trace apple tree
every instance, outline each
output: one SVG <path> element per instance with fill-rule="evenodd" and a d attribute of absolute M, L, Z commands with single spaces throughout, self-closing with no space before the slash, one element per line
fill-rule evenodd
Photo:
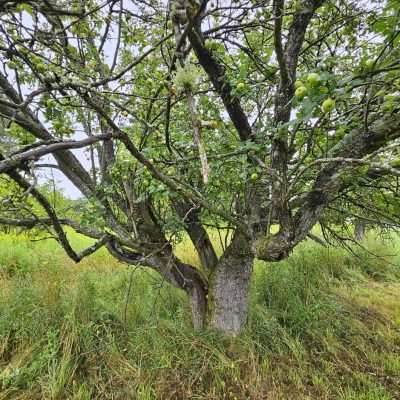
<path fill-rule="evenodd" d="M 289 257 L 294 248 L 309 236 L 321 243 L 353 240 L 346 230 L 355 219 L 387 228 L 397 228 L 400 223 L 399 181 L 400 169 L 400 4 L 393 0 L 358 1 L 348 0 L 176 0 L 164 1 L 120 0 L 0 1 L 0 116 L 0 178 L 10 190 L 1 192 L 0 225 L 49 229 L 71 259 L 77 262 L 102 247 L 123 262 L 156 270 L 166 282 L 185 291 L 190 299 L 194 328 L 213 327 L 233 336 L 241 332 L 246 325 L 249 285 L 255 259 L 275 262 Z M 55 167 L 82 193 L 80 213 L 70 215 L 51 201 L 50 192 L 42 189 L 36 177 Z M 186 264 L 173 251 L 183 233 L 191 239 L 201 261 L 199 266 Z M 96 240 L 94 245 L 77 253 L 68 241 L 67 226 Z M 231 233 L 222 254 L 218 255 L 207 230 L 210 226 Z M 316 237 L 311 230 L 318 224 L 324 237 Z"/>

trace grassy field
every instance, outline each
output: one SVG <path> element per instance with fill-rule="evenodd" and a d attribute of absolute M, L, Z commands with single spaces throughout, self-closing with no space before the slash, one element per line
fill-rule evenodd
<path fill-rule="evenodd" d="M 191 330 L 188 304 L 182 293 L 169 287 L 155 274 L 119 264 L 103 250 L 77 265 L 69 261 L 52 241 L 31 242 L 27 237 L 21 236 L 0 236 L 0 399 L 141 399 L 322 399 L 377 400 L 400 399 L 400 266 L 400 239 L 384 243 L 372 237 L 367 245 L 371 253 L 358 251 L 357 257 L 338 249 L 327 249 L 310 242 L 304 243 L 288 261 L 272 264 L 257 263 L 251 290 L 251 310 L 247 332 L 236 339 L 228 339 L 212 331 L 196 333 Z M 187 242 L 177 250 L 185 261 L 198 262 L 193 250 Z M 84 246 L 82 237 L 73 236 L 76 246 Z"/>

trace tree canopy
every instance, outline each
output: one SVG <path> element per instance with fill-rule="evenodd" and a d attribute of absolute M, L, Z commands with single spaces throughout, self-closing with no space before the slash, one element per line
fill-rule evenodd
<path fill-rule="evenodd" d="M 0 57 L 3 65 L 0 74 L 0 224 L 28 228 L 49 228 L 70 257 L 77 262 L 103 246 L 121 261 L 154 269 L 168 282 L 185 290 L 191 298 L 194 327 L 202 327 L 207 323 L 232 335 L 240 332 L 246 322 L 247 294 L 254 258 L 274 262 L 288 257 L 297 244 L 310 236 L 322 243 L 352 241 L 347 228 L 355 219 L 386 228 L 397 228 L 400 223 L 399 179 L 400 171 L 400 2 L 392 0 L 373 1 L 329 0 L 212 0 L 173 0 L 166 2 L 133 0 L 11 1 L 0 1 Z M 38 185 L 38 175 L 55 167 L 80 190 L 84 199 L 77 213 L 71 214 L 62 202 L 52 202 L 52 192 Z M 190 237 L 201 261 L 201 266 L 186 265 L 174 255 L 174 245 L 185 233 Z M 66 225 L 96 240 L 96 244 L 78 254 L 67 240 Z M 231 239 L 219 258 L 206 230 L 210 227 L 228 230 Z M 324 238 L 316 238 L 311 232 L 315 225 L 320 224 Z M 87 159 L 77 155 L 74 149 L 85 149 Z"/>

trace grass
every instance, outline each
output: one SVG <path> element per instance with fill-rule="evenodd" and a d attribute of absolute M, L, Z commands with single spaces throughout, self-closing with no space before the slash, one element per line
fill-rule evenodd
<path fill-rule="evenodd" d="M 325 249 L 310 242 L 303 243 L 289 260 L 275 264 L 257 263 L 251 290 L 251 311 L 247 330 L 239 338 L 229 339 L 215 332 L 193 332 L 190 326 L 189 306 L 181 292 L 166 286 L 156 274 L 120 265 L 103 250 L 76 266 L 50 241 L 30 242 L 28 237 L 20 236 L 0 237 L 0 399 L 197 399 L 314 399 L 373 400 L 400 399 L 400 268 L 400 257 L 394 255 L 400 243 L 397 239 L 392 243 L 383 243 L 372 237 L 367 247 L 381 258 L 360 251 L 357 258 L 339 249 Z M 187 262 L 197 262 L 197 256 L 186 241 L 177 251 Z M 75 246 L 83 246 L 82 237 L 72 236 Z"/>

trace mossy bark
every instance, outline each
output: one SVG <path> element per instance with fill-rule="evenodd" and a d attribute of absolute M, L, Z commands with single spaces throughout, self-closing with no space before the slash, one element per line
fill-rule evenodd
<path fill-rule="evenodd" d="M 212 275 L 209 286 L 208 305 L 208 326 L 221 331 L 230 336 L 235 336 L 241 332 L 246 325 L 248 312 L 248 303 L 249 287 L 253 266 L 254 256 L 247 240 L 239 235 L 236 235 L 231 244 L 219 261 Z"/>

